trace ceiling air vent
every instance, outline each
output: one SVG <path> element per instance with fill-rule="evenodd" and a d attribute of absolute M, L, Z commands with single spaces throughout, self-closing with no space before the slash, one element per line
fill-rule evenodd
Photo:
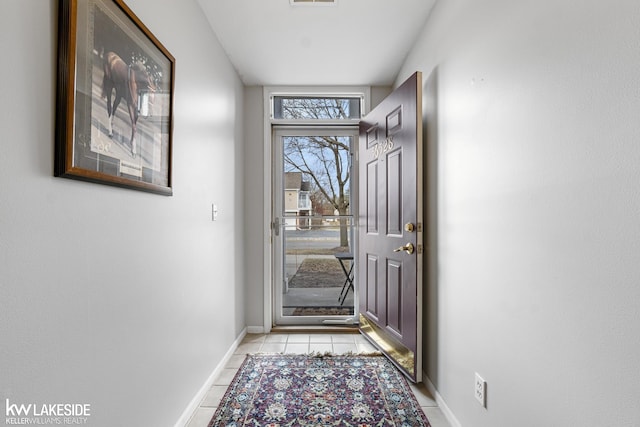
<path fill-rule="evenodd" d="M 328 5 L 335 5 L 337 4 L 337 0 L 290 0 L 290 4 L 293 6 L 308 5 L 315 5 L 319 6 Z"/>

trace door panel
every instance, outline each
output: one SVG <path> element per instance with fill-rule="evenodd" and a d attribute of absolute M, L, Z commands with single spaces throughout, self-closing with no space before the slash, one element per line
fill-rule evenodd
<path fill-rule="evenodd" d="M 378 258 L 374 255 L 368 254 L 367 259 L 367 273 L 366 281 L 372 286 L 368 286 L 365 290 L 366 294 L 365 302 L 366 300 L 366 311 L 371 318 L 377 321 L 378 320 L 379 306 L 380 301 L 378 289 Z"/>
<path fill-rule="evenodd" d="M 387 270 L 388 290 L 388 308 L 387 325 L 390 330 L 395 333 L 398 337 L 402 337 L 402 266 L 402 262 L 394 260 L 388 260 Z"/>
<path fill-rule="evenodd" d="M 366 218 L 367 232 L 370 234 L 374 234 L 378 232 L 378 166 L 377 162 L 367 164 L 367 172 L 366 183 L 367 187 Z"/>
<path fill-rule="evenodd" d="M 397 236 L 402 234 L 402 203 L 403 199 L 402 188 L 402 149 L 395 151 L 388 156 L 387 163 L 387 187 L 386 191 L 387 197 L 387 234 Z"/>
<path fill-rule="evenodd" d="M 360 331 L 381 350 L 413 381 L 419 382 L 421 369 L 422 323 L 422 167 L 422 148 L 421 73 L 415 73 L 367 115 L 360 123 L 359 155 L 361 164 L 367 166 L 360 169 L 360 181 L 359 248 L 357 258 L 361 265 L 366 265 L 366 273 L 359 276 L 358 284 L 361 294 L 367 297 L 360 300 Z"/>

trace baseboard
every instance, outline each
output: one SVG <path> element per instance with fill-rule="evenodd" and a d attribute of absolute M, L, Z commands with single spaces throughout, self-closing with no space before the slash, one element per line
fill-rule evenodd
<path fill-rule="evenodd" d="M 211 387 L 215 379 L 226 365 L 246 335 L 248 328 L 245 328 L 236 339 L 221 361 L 216 367 L 196 394 L 173 427 L 183 427 L 187 425 L 195 413 Z"/>
<path fill-rule="evenodd" d="M 452 427 L 462 427 L 460 423 L 457 419 L 435 387 L 426 374 L 423 371 L 423 382 L 427 388 L 429 392 L 433 395 L 439 408 L 445 417 Z"/>
<path fill-rule="evenodd" d="M 264 328 L 263 326 L 247 326 L 246 331 L 249 334 L 261 334 L 265 333 Z"/>

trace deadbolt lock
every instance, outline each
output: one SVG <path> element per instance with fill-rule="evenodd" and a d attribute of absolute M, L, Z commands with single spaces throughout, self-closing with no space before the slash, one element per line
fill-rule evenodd
<path fill-rule="evenodd" d="M 410 232 L 410 233 L 415 231 L 415 225 L 413 223 L 409 222 L 410 223 L 406 223 L 404 227 L 405 231 Z"/>

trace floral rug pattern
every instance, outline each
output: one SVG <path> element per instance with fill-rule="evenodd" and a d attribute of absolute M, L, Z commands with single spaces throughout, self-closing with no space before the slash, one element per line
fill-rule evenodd
<path fill-rule="evenodd" d="M 242 365 L 210 422 L 208 427 L 238 427 L 242 426 L 263 427 L 326 426 L 381 427 L 386 426 L 409 427 L 430 427 L 429 423 L 402 374 L 384 356 L 347 355 L 341 356 L 285 355 L 249 355 Z"/>

